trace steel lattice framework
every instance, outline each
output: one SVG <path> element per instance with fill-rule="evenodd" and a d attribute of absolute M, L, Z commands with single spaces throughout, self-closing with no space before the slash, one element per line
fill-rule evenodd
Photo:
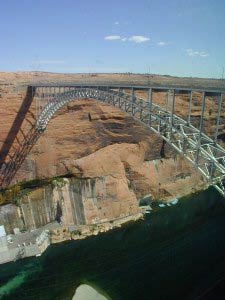
<path fill-rule="evenodd" d="M 36 123 L 34 127 L 28 135 L 26 141 L 21 149 L 15 152 L 12 160 L 2 169 L 4 174 L 1 185 L 8 185 L 17 171 L 24 159 L 31 149 L 32 145 L 36 142 L 56 112 L 63 106 L 71 101 L 82 99 L 95 99 L 114 106 L 129 114 L 144 125 L 162 137 L 167 143 L 196 167 L 205 177 L 209 185 L 214 185 L 217 190 L 225 197 L 225 151 L 217 142 L 218 131 L 221 125 L 220 120 L 223 104 L 224 91 L 188 89 L 176 87 L 155 87 L 106 85 L 64 84 L 42 84 L 30 86 L 32 90 L 32 96 L 35 100 L 36 104 Z M 213 139 L 204 133 L 204 118 L 206 96 L 213 96 L 217 97 L 218 110 L 217 110 L 215 131 Z M 175 113 L 175 96 L 180 93 L 185 93 L 188 97 L 188 112 L 186 120 L 182 117 Z M 201 95 L 201 112 L 199 129 L 192 125 L 192 120 L 193 92 L 199 92 Z M 168 96 L 166 107 L 153 103 L 153 94 L 157 91 L 166 91 Z M 143 99 L 137 96 L 136 92 L 141 90 L 147 92 L 147 99 Z M 169 110 L 169 96 L 171 108 Z"/>
<path fill-rule="evenodd" d="M 131 88 L 131 93 L 125 93 L 121 88 L 105 87 L 106 86 L 92 87 L 79 86 L 77 87 L 70 87 L 68 90 L 54 94 L 44 94 L 47 99 L 46 105 L 42 108 L 37 104 L 39 112 L 36 127 L 39 132 L 45 130 L 53 115 L 65 104 L 73 100 L 85 98 L 95 99 L 117 107 L 129 114 L 159 135 L 180 154 L 181 154 L 197 168 L 204 176 L 210 184 L 215 186 L 219 192 L 225 196 L 225 188 L 223 181 L 225 178 L 225 150 L 212 139 L 203 133 L 203 122 L 200 123 L 200 128 L 198 129 L 191 125 L 189 115 L 189 120 L 187 121 L 178 116 L 174 112 L 175 100 L 175 89 L 170 89 L 172 96 L 172 110 L 169 111 L 152 102 L 152 95 L 153 89 L 149 88 L 148 101 L 135 96 L 134 88 Z M 204 107 L 206 92 L 203 91 L 203 100 L 201 121 L 203 121 Z M 220 114 L 223 93 L 220 94 L 219 113 Z M 216 119 L 218 124 L 219 118 Z"/>

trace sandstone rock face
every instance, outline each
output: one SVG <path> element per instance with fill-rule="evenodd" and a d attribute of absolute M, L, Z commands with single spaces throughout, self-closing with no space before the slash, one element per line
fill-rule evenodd
<path fill-rule="evenodd" d="M 0 206 L 0 224 L 5 226 L 6 233 L 8 234 L 13 233 L 13 229 L 15 228 L 19 228 L 22 230 L 24 227 L 24 223 L 22 218 L 21 217 L 20 208 L 12 204 L 8 204 L 6 205 Z"/>
<path fill-rule="evenodd" d="M 96 101 L 86 100 L 74 101 L 61 109 L 54 117 L 48 126 L 47 130 L 36 143 L 13 179 L 12 184 L 18 181 L 59 175 L 63 175 L 65 171 L 63 165 L 69 161 L 86 156 L 104 147 L 117 143 L 138 143 L 142 141 L 154 141 L 154 147 L 149 148 L 149 153 L 153 159 L 160 157 L 161 141 L 141 125 L 133 120 L 130 116 L 111 106 Z M 5 121 L 1 123 L 0 138 L 0 163 L 10 160 L 26 139 L 27 134 L 36 121 L 36 103 L 27 90 L 27 84 L 39 81 L 43 82 L 71 81 L 88 83 L 89 82 L 103 82 L 128 83 L 144 85 L 148 82 L 149 78 L 145 76 L 132 75 L 102 74 L 89 77 L 85 75 L 72 75 L 44 73 L 0 73 L 0 118 Z M 185 86 L 198 84 L 207 87 L 220 87 L 225 85 L 222 81 L 197 79 L 193 80 L 178 78 L 158 76 L 151 76 L 152 84 L 171 85 L 175 84 Z M 204 120 L 206 133 L 212 136 L 215 129 L 218 99 L 207 97 Z M 178 95 L 176 99 L 175 112 L 186 119 L 188 109 L 188 95 Z M 198 127 L 200 118 L 201 104 L 201 96 L 198 92 L 193 94 L 192 120 Z M 225 131 L 225 101 L 223 101 L 219 134 L 221 145 L 223 142 Z M 166 107 L 166 94 L 162 92 L 154 93 L 153 102 L 162 106 Z M 136 95 L 146 98 L 147 94 L 140 91 Z M 171 100 L 169 96 L 168 107 L 171 110 Z"/>
<path fill-rule="evenodd" d="M 0 224 L 4 224 L 10 233 L 14 227 L 29 229 L 40 227 L 56 219 L 64 224 L 88 224 L 110 220 L 137 213 L 139 202 L 144 196 L 149 195 L 154 199 L 168 199 L 181 196 L 190 193 L 203 187 L 204 183 L 202 178 L 187 161 L 176 155 L 173 150 L 158 137 L 128 115 L 116 108 L 100 102 L 89 99 L 72 101 L 57 112 L 42 135 L 26 157 L 11 184 L 25 180 L 30 180 L 38 178 L 49 178 L 57 176 L 66 176 L 65 182 L 63 186 L 48 185 L 31 191 L 22 199 L 19 207 L 10 204 L 0 207 Z M 20 84 L 33 80 L 41 80 L 40 74 L 26 74 L 27 78 L 22 74 L 0 74 L 0 119 L 5 121 L 1 123 L 0 138 L 0 162 L 10 160 L 26 139 L 27 134 L 36 121 L 36 109 L 35 102 L 27 92 L 27 87 Z M 212 108 L 212 100 L 208 99 L 206 113 L 207 129 L 209 133 L 215 121 L 216 110 Z M 69 80 L 86 80 L 86 77 L 46 74 L 46 81 Z M 188 106 L 186 96 L 176 97 L 177 105 L 176 112 L 185 117 Z M 120 78 L 118 76 L 113 79 L 118 82 L 130 81 L 134 84 L 138 82 L 145 84 L 146 78 L 136 77 L 131 79 L 125 76 Z M 200 107 L 197 93 L 195 99 L 193 119 L 199 120 Z M 154 97 L 153 102 L 165 106 L 165 93 L 157 93 Z M 220 125 L 220 133 L 225 133 L 224 124 Z M 146 93 L 138 92 L 139 96 L 146 98 Z M 103 77 L 97 75 L 97 80 L 102 81 Z M 112 80 L 105 75 L 104 80 Z"/>
<path fill-rule="evenodd" d="M 12 205 L 5 205 L 0 208 L 0 223 L 5 225 L 7 232 L 11 233 L 13 228 L 18 227 L 21 229 L 34 229 L 56 220 L 64 225 L 73 225 L 92 224 L 108 221 L 139 213 L 139 201 L 146 196 L 156 199 L 169 199 L 187 194 L 195 191 L 204 187 L 203 181 L 200 175 L 194 171 L 190 164 L 180 157 L 147 161 L 145 159 L 146 144 L 142 143 L 138 145 L 123 144 L 108 146 L 86 157 L 75 160 L 66 166 L 73 177 L 60 179 L 59 183 L 55 180 L 50 184 L 43 187 L 32 190 L 21 201 L 19 207 Z"/>

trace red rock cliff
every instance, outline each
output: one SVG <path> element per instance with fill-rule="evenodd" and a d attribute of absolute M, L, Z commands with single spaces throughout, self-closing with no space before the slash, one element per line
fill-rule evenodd
<path fill-rule="evenodd" d="M 13 214 L 23 214 L 32 228 L 40 226 L 55 219 L 56 213 L 56 204 L 60 203 L 63 213 L 62 222 L 72 224 L 78 222 L 90 223 L 97 221 L 109 220 L 137 212 L 139 200 L 148 194 L 154 199 L 165 199 L 182 196 L 202 187 L 202 178 L 191 165 L 177 155 L 166 145 L 164 146 L 161 139 L 130 117 L 116 108 L 90 99 L 86 99 L 72 102 L 60 110 L 51 121 L 46 130 L 31 150 L 13 179 L 11 184 L 25 180 L 31 180 L 37 178 L 50 178 L 56 176 L 72 175 L 74 179 L 82 183 L 78 190 L 71 193 L 71 181 L 63 187 L 51 190 L 51 196 L 45 194 L 46 187 L 32 192 L 23 200 L 24 204 L 36 207 L 34 203 L 52 202 L 52 214 L 47 216 L 44 207 L 41 213 L 46 215 L 41 221 L 39 217 L 32 217 L 26 212 L 24 206 L 22 212 L 15 208 Z M 0 140 L 1 156 L 7 155 L 8 160 L 25 138 L 26 134 L 35 122 L 35 101 L 31 102 L 25 86 L 21 87 L 21 82 L 24 77 L 17 74 L 10 74 L 7 84 L 5 79 L 0 88 L 0 119 L 5 121 L 1 123 Z M 68 211 L 77 210 L 71 206 L 76 200 L 74 195 L 81 199 L 82 207 L 82 217 L 79 221 Z M 155 99 L 160 103 L 162 95 L 158 94 Z M 179 108 L 182 112 L 182 98 Z M 58 197 L 60 188 L 62 196 Z M 40 196 L 32 197 L 33 193 Z M 14 84 L 9 83 L 14 79 Z"/>

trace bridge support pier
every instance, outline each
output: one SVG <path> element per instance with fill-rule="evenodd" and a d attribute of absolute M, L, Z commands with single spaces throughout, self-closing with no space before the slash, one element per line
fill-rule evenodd
<path fill-rule="evenodd" d="M 166 96 L 166 110 L 168 113 L 169 107 L 169 92 L 167 89 Z"/>
<path fill-rule="evenodd" d="M 172 134 L 174 122 L 174 118 L 175 104 L 175 89 L 173 89 L 172 94 L 172 105 L 171 118 L 170 123 L 171 121 L 170 126 L 170 139 L 172 136 Z"/>
<path fill-rule="evenodd" d="M 135 110 L 136 106 L 135 108 L 136 97 L 134 88 L 132 88 L 132 113 L 133 117 L 135 114 Z"/>
<path fill-rule="evenodd" d="M 217 143 L 218 131 L 220 123 L 221 110 L 222 106 L 223 98 L 223 94 L 222 92 L 220 96 L 218 96 L 218 111 L 217 115 L 216 126 L 214 138 L 214 142 Z"/>
<path fill-rule="evenodd" d="M 206 100 L 205 92 L 203 92 L 202 95 L 202 100 L 201 115 L 199 129 L 198 140 L 196 156 L 196 164 L 198 164 L 199 158 L 199 153 L 202 141 L 202 135 L 204 123 L 204 119 L 205 105 L 205 98 Z"/>
<path fill-rule="evenodd" d="M 194 92 L 190 91 L 189 98 L 189 105 L 188 112 L 187 121 L 187 125 L 190 126 L 191 122 L 191 117 L 192 107 L 192 103 L 193 93 Z"/>
<path fill-rule="evenodd" d="M 153 91 L 151 87 L 148 91 L 148 102 L 149 116 L 149 125 L 151 128 L 151 122 L 152 108 L 152 93 Z"/>

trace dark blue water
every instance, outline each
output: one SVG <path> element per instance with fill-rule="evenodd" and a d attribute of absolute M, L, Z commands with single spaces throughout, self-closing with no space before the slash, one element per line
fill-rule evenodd
<path fill-rule="evenodd" d="M 211 189 L 188 198 L 182 198 L 176 206 L 161 208 L 156 207 L 146 220 L 126 225 L 123 228 L 81 241 L 72 241 L 50 246 L 42 257 L 23 260 L 0 266 L 0 300 L 28 299 L 55 300 L 71 300 L 77 286 L 83 283 L 89 283 L 107 295 L 113 300 L 162 299 L 225 299 L 225 204 L 225 200 L 211 187 Z"/>

